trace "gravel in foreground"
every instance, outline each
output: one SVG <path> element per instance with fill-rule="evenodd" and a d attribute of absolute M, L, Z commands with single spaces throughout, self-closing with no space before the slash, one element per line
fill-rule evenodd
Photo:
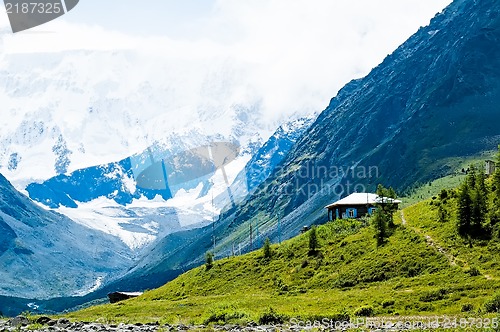
<path fill-rule="evenodd" d="M 468 323 L 479 324 L 490 323 L 494 320 L 496 326 L 462 326 L 464 320 L 451 319 L 447 317 L 426 317 L 372 318 L 360 318 L 355 321 L 345 322 L 324 321 L 318 322 L 308 322 L 293 321 L 284 324 L 268 325 L 259 325 L 255 323 L 249 323 L 245 326 L 228 324 L 224 325 L 185 325 L 181 324 L 175 325 L 162 325 L 158 323 L 140 324 L 107 324 L 92 322 L 72 322 L 65 318 L 55 319 L 43 316 L 38 318 L 34 323 L 29 321 L 27 317 L 19 316 L 6 320 L 0 320 L 0 332 L 61 332 L 65 331 L 72 332 L 162 332 L 185 331 L 201 331 L 206 330 L 220 332 L 288 332 L 311 331 L 345 331 L 355 329 L 365 331 L 410 331 L 433 330 L 437 329 L 448 330 L 464 329 L 469 330 L 487 330 L 498 327 L 497 319 L 478 319 L 474 322 L 469 320 Z"/>

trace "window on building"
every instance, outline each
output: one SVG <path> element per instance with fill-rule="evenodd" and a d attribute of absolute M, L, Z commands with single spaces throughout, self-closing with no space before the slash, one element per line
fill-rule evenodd
<path fill-rule="evenodd" d="M 355 213 L 354 209 L 349 209 L 348 214 L 350 219 L 351 218 L 355 218 Z"/>

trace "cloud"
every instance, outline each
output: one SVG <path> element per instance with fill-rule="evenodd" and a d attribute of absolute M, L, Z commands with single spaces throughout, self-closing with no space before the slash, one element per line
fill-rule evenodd
<path fill-rule="evenodd" d="M 143 61 L 158 61 L 169 66 L 172 80 L 176 82 L 176 107 L 184 106 L 193 114 L 201 107 L 223 103 L 224 107 L 239 104 L 259 103 L 262 114 L 262 123 L 270 128 L 292 116 L 322 110 L 342 86 L 350 80 L 365 75 L 414 32 L 448 4 L 451 0 L 293 0 L 259 0 L 247 1 L 219 0 L 206 15 L 193 21 L 197 35 L 184 38 L 179 37 L 182 33 L 155 35 L 146 38 L 126 32 L 114 31 L 96 25 L 76 24 L 62 18 L 26 32 L 13 35 L 6 29 L 8 22 L 5 14 L 0 15 L 0 44 L 3 54 L 57 52 L 68 50 L 102 50 L 116 52 L 122 50 L 137 52 Z M 147 17 L 143 17 L 137 24 L 147 24 Z"/>

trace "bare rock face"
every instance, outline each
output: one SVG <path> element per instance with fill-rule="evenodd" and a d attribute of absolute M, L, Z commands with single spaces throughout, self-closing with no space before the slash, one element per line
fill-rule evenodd
<path fill-rule="evenodd" d="M 20 315 L 9 320 L 8 323 L 11 327 L 15 327 L 18 328 L 22 326 L 26 326 L 29 324 L 29 320 L 25 317 Z"/>

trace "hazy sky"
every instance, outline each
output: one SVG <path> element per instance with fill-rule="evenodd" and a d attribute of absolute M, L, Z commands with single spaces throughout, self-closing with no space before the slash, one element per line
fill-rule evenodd
<path fill-rule="evenodd" d="M 342 86 L 352 79 L 362 77 L 422 26 L 427 25 L 432 17 L 449 4 L 451 0 L 153 0 L 146 1 L 128 0 L 80 0 L 80 4 L 63 17 L 31 30 L 13 35 L 9 30 L 7 17 L 4 11 L 0 12 L 0 53 L 17 53 L 54 52 L 64 50 L 112 50 L 131 49 L 146 55 L 160 55 L 171 64 L 178 67 L 178 77 L 173 77 L 182 85 L 184 69 L 192 75 L 193 62 L 201 67 L 199 75 L 208 76 L 202 69 L 217 61 L 230 63 L 232 67 L 246 68 L 247 73 L 235 80 L 236 84 L 242 83 L 241 89 L 262 97 L 262 109 L 274 124 L 297 112 L 321 111 Z M 179 87 L 179 104 L 184 95 Z M 187 89 L 196 90 L 188 84 L 183 84 Z"/>

